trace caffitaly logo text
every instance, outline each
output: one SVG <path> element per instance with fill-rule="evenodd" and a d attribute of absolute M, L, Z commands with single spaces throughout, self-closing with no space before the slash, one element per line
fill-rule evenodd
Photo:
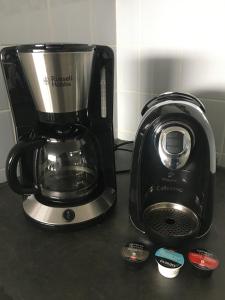
<path fill-rule="evenodd" d="M 53 76 L 46 77 L 45 76 L 43 80 L 46 85 L 50 85 L 54 87 L 64 87 L 71 86 L 72 84 L 72 79 L 73 81 L 72 75 L 62 76 L 53 75 Z"/>

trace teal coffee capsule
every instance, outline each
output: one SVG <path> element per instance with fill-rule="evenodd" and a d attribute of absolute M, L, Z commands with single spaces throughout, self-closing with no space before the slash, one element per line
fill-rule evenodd
<path fill-rule="evenodd" d="M 167 278 L 172 278 L 176 277 L 179 273 L 180 270 L 184 264 L 184 259 L 183 255 L 175 251 L 164 248 L 161 248 L 157 250 L 155 254 L 155 258 L 158 265 L 158 269 L 161 275 L 162 275 Z"/>

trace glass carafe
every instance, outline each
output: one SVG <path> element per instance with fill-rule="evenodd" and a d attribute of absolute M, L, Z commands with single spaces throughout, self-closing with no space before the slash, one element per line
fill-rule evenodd
<path fill-rule="evenodd" d="M 58 130 L 28 142 L 23 141 L 15 145 L 9 153 L 7 164 L 7 171 L 9 184 L 14 191 L 20 194 L 29 194 L 33 193 L 60 202 L 65 202 L 73 200 L 82 199 L 94 191 L 97 186 L 99 175 L 99 164 L 97 146 L 94 136 L 85 126 L 77 125 L 64 130 Z M 34 171 L 34 181 L 32 187 L 23 186 L 19 181 L 16 173 L 18 162 L 27 150 L 33 151 L 34 155 L 33 167 Z"/>
<path fill-rule="evenodd" d="M 38 150 L 37 157 L 37 184 L 39 187 L 41 194 L 47 197 L 57 199 L 73 199 L 83 197 L 92 192 L 96 185 L 98 178 L 98 163 L 95 143 L 93 137 L 88 130 L 83 127 L 77 127 L 74 136 L 63 137 L 63 133 L 61 138 L 47 138 L 43 146 Z"/>

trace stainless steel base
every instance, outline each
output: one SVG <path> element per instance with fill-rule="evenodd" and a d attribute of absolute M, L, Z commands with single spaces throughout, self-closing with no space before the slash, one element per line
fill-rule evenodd
<path fill-rule="evenodd" d="M 35 221 L 40 223 L 44 225 L 53 226 L 65 226 L 79 224 L 87 222 L 95 219 L 107 213 L 114 204 L 116 200 L 115 190 L 111 189 L 106 189 L 99 197 L 94 199 L 90 202 L 83 205 L 78 206 L 74 207 L 53 207 L 45 205 L 39 202 L 33 194 L 28 196 L 23 203 L 23 207 L 26 215 Z"/>

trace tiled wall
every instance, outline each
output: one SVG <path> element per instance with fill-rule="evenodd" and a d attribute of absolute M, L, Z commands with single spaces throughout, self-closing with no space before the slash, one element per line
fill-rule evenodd
<path fill-rule="evenodd" d="M 225 166 L 225 44 L 225 20 L 224 16 L 225 2 L 220 0 L 186 0 L 182 1 L 178 0 L 66 0 L 14 0 L 8 1 L 0 0 L 0 47 L 13 44 L 44 42 L 72 42 L 106 44 L 112 47 L 116 56 L 115 70 L 117 74 L 117 80 L 115 81 L 114 120 L 115 135 L 122 139 L 133 139 L 140 119 L 140 110 L 147 100 L 157 94 L 170 90 L 185 91 L 190 92 L 200 97 L 206 105 L 208 118 L 212 125 L 215 134 L 217 151 L 218 163 Z M 6 156 L 15 139 L 8 100 L 0 72 L 0 182 L 5 180 L 5 172 L 4 168 Z"/>
<path fill-rule="evenodd" d="M 42 42 L 62 42 L 83 43 L 106 44 L 112 47 L 116 53 L 116 33 L 115 0 L 18 0 L 12 0 L 8 1 L 0 0 L 0 48 L 7 45 L 16 44 Z M 5 162 L 7 154 L 12 146 L 15 142 L 15 137 L 7 95 L 2 78 L 2 74 L 0 71 L 0 182 L 5 181 Z"/>
<path fill-rule="evenodd" d="M 186 91 L 200 97 L 206 106 L 207 115 L 214 131 L 216 141 L 218 164 L 225 166 L 225 54 L 225 20 L 224 16 L 225 2 L 218 0 L 182 0 L 156 0 L 125 0 L 117 2 L 116 12 L 117 16 L 117 78 L 118 124 L 118 136 L 122 139 L 133 139 L 140 119 L 140 111 L 146 101 L 155 95 L 167 91 Z"/>

